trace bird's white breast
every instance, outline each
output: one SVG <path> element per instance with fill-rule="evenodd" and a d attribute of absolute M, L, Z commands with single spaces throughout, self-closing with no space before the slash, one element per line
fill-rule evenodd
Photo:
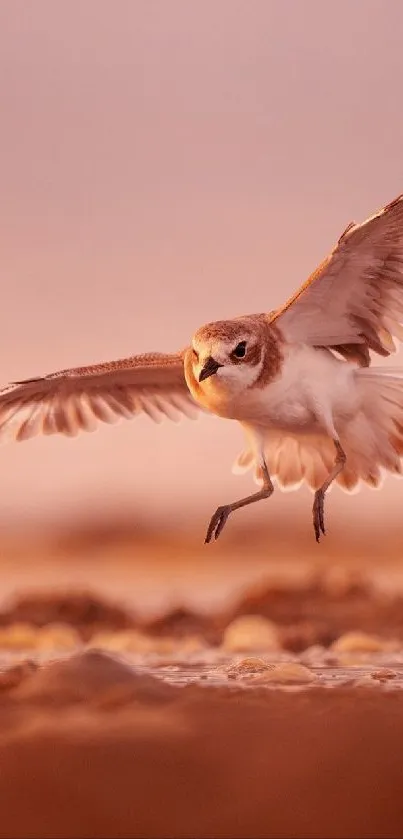
<path fill-rule="evenodd" d="M 276 380 L 261 388 L 257 386 L 249 388 L 239 398 L 239 412 L 238 419 L 269 428 L 274 428 L 296 433 L 314 433 L 321 429 L 328 431 L 335 414 L 348 414 L 355 410 L 354 367 L 344 361 L 339 361 L 330 352 L 313 348 L 306 345 L 292 345 L 285 348 L 282 368 Z"/>

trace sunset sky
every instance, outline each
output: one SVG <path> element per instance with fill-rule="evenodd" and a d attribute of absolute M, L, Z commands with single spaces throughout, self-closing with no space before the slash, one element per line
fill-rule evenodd
<path fill-rule="evenodd" d="M 1 211 L 0 230 L 1 275 L 0 348 L 2 382 L 150 350 L 175 350 L 186 345 L 193 331 L 205 321 L 276 308 L 323 258 L 350 220 L 361 220 L 403 191 L 402 0 L 324 3 L 319 0 L 104 0 L 4 0 L 0 5 Z M 207 519 L 214 508 L 250 490 L 250 479 L 231 476 L 230 467 L 244 442 L 239 427 L 209 417 L 190 424 L 157 426 L 141 418 L 71 441 L 63 438 L 39 439 L 2 448 L 0 517 L 23 513 L 29 523 L 89 508 L 126 506 L 135 513 L 152 510 L 184 519 L 187 510 Z M 390 478 L 382 495 L 367 490 L 349 501 L 337 489 L 332 495 L 332 514 L 350 521 L 370 515 L 401 515 L 403 486 Z M 305 491 L 272 499 L 270 514 L 308 515 L 310 496 Z M 241 514 L 259 521 L 270 513 L 261 507 Z"/>

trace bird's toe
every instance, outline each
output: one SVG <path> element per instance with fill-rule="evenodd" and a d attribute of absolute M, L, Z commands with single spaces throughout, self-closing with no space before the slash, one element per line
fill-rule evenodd
<path fill-rule="evenodd" d="M 230 506 L 220 506 L 216 511 L 212 517 L 209 524 L 205 540 L 206 544 L 210 542 L 213 538 L 217 540 L 223 529 L 225 525 L 231 510 Z"/>

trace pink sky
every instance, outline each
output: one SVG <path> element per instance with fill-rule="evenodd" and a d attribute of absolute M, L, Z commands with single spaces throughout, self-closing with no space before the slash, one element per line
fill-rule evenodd
<path fill-rule="evenodd" d="M 403 7 L 400 0 L 332 3 L 274 0 L 39 0 L 14 0 L 0 5 L 1 209 L 0 225 L 2 300 L 0 315 L 1 380 L 5 382 L 61 368 L 151 350 L 173 350 L 184 346 L 200 323 L 213 319 L 275 308 L 306 277 L 352 218 L 361 220 L 403 190 L 402 33 Z M 180 512 L 180 501 L 207 519 L 213 507 L 240 495 L 251 482 L 231 476 L 230 466 L 243 443 L 238 426 L 215 419 L 158 427 L 142 418 L 71 441 L 63 438 L 42 439 L 1 448 L 2 508 L 5 515 L 24 512 L 31 522 L 82 507 L 125 502 L 135 510 L 155 505 L 156 512 Z M 332 497 L 333 516 L 364 517 L 371 510 L 399 512 L 403 502 L 403 486 L 389 480 L 382 496 L 367 491 L 349 501 L 336 490 Z M 307 492 L 272 499 L 270 516 L 287 508 L 291 515 L 310 512 Z M 270 512 L 262 507 L 243 514 L 260 520 Z"/>

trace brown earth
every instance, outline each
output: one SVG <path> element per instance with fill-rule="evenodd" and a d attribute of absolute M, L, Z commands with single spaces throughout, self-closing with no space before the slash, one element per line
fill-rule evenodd
<path fill-rule="evenodd" d="M 343 687 L 246 688 L 239 683 L 173 686 L 104 653 L 89 651 L 39 668 L 21 668 L 13 686 L 4 685 L 0 695 L 0 837 L 10 837 L 194 837 L 395 837 L 403 835 L 403 810 L 402 805 L 403 693 L 398 689 L 362 679 Z"/>
<path fill-rule="evenodd" d="M 98 632 L 108 630 L 138 629 L 152 636 L 182 638 L 197 634 L 213 645 L 221 644 L 226 626 L 237 617 L 243 615 L 260 615 L 278 624 L 282 647 L 292 651 L 300 651 L 314 644 L 328 646 L 344 632 L 358 630 L 403 640 L 403 592 L 399 590 L 386 594 L 376 588 L 368 575 L 339 573 L 333 576 L 322 574 L 311 577 L 296 587 L 271 583 L 263 583 L 247 588 L 236 603 L 222 610 L 204 614 L 183 606 L 174 607 L 155 617 L 140 617 L 134 610 L 87 591 L 67 591 L 60 593 L 50 589 L 19 595 L 6 607 L 0 610 L 0 628 L 21 621 L 41 628 L 49 624 L 62 623 L 73 626 L 85 642 Z"/>
<path fill-rule="evenodd" d="M 300 555 L 278 540 L 276 560 L 266 561 L 267 544 L 245 553 L 245 538 L 210 555 L 178 542 L 129 534 L 103 531 L 100 543 L 90 531 L 55 544 L 13 550 L 3 545 L 0 578 L 0 837 L 25 838 L 177 837 L 181 839 L 204 837 L 390 837 L 403 836 L 403 767 L 403 577 L 400 571 L 400 538 L 393 541 L 388 567 L 368 555 L 354 556 L 338 547 L 333 558 L 311 560 L 311 541 Z M 223 596 L 213 599 L 219 586 Z"/>

